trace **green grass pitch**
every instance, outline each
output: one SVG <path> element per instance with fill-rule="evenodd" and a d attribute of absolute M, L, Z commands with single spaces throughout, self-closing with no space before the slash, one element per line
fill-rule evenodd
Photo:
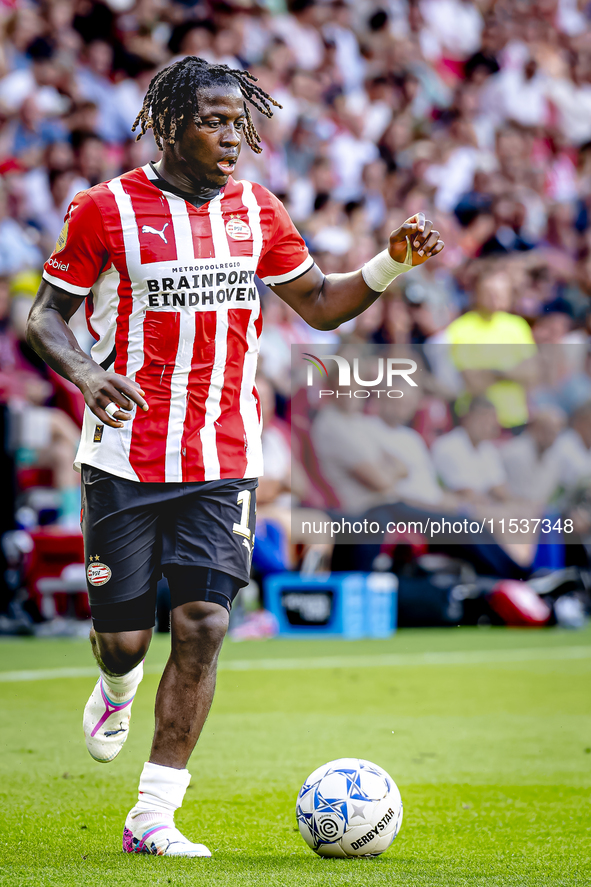
<path fill-rule="evenodd" d="M 194 778 L 177 822 L 191 839 L 205 842 L 214 851 L 212 860 L 129 857 L 120 851 L 124 816 L 135 801 L 138 776 L 149 749 L 158 672 L 166 658 L 168 637 L 156 637 L 147 661 L 148 671 L 134 705 L 130 737 L 120 756 L 110 765 L 95 764 L 86 752 L 81 729 L 82 709 L 93 685 L 91 652 L 83 641 L 22 639 L 0 641 L 0 786 L 2 809 L 0 884 L 15 887 L 121 887 L 163 885 L 302 885 L 416 885 L 422 887 L 545 887 L 591 885 L 591 632 L 458 629 L 401 631 L 389 641 L 274 641 L 225 645 L 215 702 L 202 739 L 189 765 Z M 400 835 L 385 855 L 373 860 L 320 860 L 305 845 L 295 827 L 294 802 L 301 783 L 315 767 L 340 756 L 361 756 L 386 767 L 400 787 L 406 811 Z"/>

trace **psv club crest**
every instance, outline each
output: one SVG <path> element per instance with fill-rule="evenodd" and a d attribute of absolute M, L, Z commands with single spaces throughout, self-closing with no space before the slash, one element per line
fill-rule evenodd
<path fill-rule="evenodd" d="M 252 236 L 250 227 L 247 223 L 238 218 L 231 218 L 225 226 L 228 236 L 235 240 L 248 240 Z"/>
<path fill-rule="evenodd" d="M 97 561 L 93 560 L 93 556 L 90 556 L 90 563 L 87 569 L 87 578 L 89 583 L 94 586 L 101 586 L 107 583 L 110 579 L 112 575 L 111 569 L 105 564 L 99 561 L 98 560 L 98 556 L 96 556 Z"/>

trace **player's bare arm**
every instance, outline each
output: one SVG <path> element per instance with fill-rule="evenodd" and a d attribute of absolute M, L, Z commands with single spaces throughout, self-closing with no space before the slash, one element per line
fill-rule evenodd
<path fill-rule="evenodd" d="M 86 403 L 101 423 L 117 428 L 130 418 L 130 412 L 135 404 L 144 410 L 149 409 L 139 385 L 127 377 L 106 371 L 82 350 L 68 324 L 84 300 L 58 289 L 43 279 L 30 313 L 27 328 L 27 338 L 30 345 L 52 369 L 75 384 L 83 394 Z M 105 409 L 111 402 L 122 408 L 111 416 Z"/>
<path fill-rule="evenodd" d="M 293 282 L 272 287 L 275 292 L 296 311 L 312 327 L 324 330 L 330 330 L 363 312 L 382 294 L 371 288 L 367 283 L 362 269 L 351 273 L 323 275 L 319 267 L 315 265 Z M 406 270 L 421 264 L 440 253 L 445 248 L 438 231 L 433 229 L 433 222 L 425 218 L 424 213 L 418 213 L 406 221 L 390 235 L 388 253 L 393 262 L 407 266 Z M 384 261 L 379 255 L 372 262 Z M 388 272 L 386 267 L 384 280 L 386 282 Z"/>

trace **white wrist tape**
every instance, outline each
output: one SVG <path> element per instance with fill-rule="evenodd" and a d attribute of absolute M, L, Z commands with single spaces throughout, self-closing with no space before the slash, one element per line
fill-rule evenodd
<path fill-rule="evenodd" d="M 371 259 L 362 267 L 361 272 L 364 280 L 370 289 L 375 292 L 381 293 L 401 274 L 412 268 L 412 250 L 409 238 L 407 236 L 407 250 L 404 263 L 398 262 L 392 259 L 387 249 L 383 251 Z"/>

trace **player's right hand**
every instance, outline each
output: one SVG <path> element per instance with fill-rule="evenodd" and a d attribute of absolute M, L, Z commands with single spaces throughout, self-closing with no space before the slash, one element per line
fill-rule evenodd
<path fill-rule="evenodd" d="M 402 263 L 406 262 L 407 245 L 410 241 L 411 251 L 411 264 L 414 266 L 422 264 L 443 250 L 445 244 L 439 238 L 439 232 L 433 229 L 433 222 L 425 217 L 423 213 L 419 212 L 407 220 L 398 228 L 391 233 L 389 241 L 389 253 L 394 260 Z"/>
<path fill-rule="evenodd" d="M 144 398 L 145 393 L 141 388 L 138 383 L 124 376 L 114 373 L 104 371 L 98 366 L 96 371 L 89 374 L 80 387 L 86 403 L 96 417 L 104 424 L 116 428 L 122 428 L 124 423 L 130 419 L 134 404 L 147 411 L 148 405 Z M 104 410 L 110 403 L 114 403 L 120 408 L 111 416 Z"/>

